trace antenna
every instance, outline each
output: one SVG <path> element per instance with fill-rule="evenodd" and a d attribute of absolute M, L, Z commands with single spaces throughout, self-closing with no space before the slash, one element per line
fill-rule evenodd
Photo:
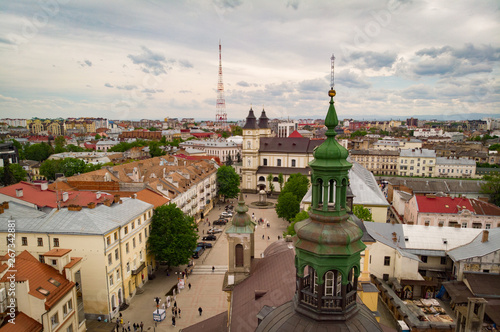
<path fill-rule="evenodd" d="M 333 98 L 336 94 L 336 92 L 334 89 L 334 65 L 335 57 L 333 53 L 332 52 L 331 61 L 331 88 L 328 94 L 332 99 L 331 99 L 333 102 Z"/>
<path fill-rule="evenodd" d="M 218 81 L 217 90 L 216 113 L 216 126 L 221 130 L 227 130 L 227 114 L 225 108 L 224 90 L 223 81 L 222 69 L 221 58 L 221 42 L 219 38 L 219 60 Z"/>

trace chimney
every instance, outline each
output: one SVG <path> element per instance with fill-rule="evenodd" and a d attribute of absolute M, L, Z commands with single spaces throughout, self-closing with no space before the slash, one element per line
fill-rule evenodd
<path fill-rule="evenodd" d="M 98 201 L 101 197 L 101 194 L 100 193 L 96 193 L 96 198 Z"/>
<path fill-rule="evenodd" d="M 87 206 L 89 209 L 94 209 L 96 205 L 95 202 L 89 202 Z"/>
<path fill-rule="evenodd" d="M 19 188 L 17 189 L 16 190 L 16 197 L 23 197 L 23 188 Z"/>
<path fill-rule="evenodd" d="M 114 203 L 118 203 L 120 200 L 120 196 L 118 195 L 114 195 L 114 200 L 113 201 Z"/>
<path fill-rule="evenodd" d="M 48 188 L 48 183 L 41 183 L 41 189 L 42 191 L 46 191 Z"/>
<path fill-rule="evenodd" d="M 132 197 L 134 199 L 138 198 L 137 197 L 137 194 L 133 194 Z"/>
<path fill-rule="evenodd" d="M 3 214 L 4 213 L 4 209 L 3 206 L 0 206 L 0 214 Z"/>
<path fill-rule="evenodd" d="M 2 206 L 4 210 L 9 209 L 9 203 L 8 201 L 4 201 L 2 204 Z"/>
<path fill-rule="evenodd" d="M 68 192 L 63 192 L 62 195 L 63 202 L 66 202 L 68 200 L 69 196 Z"/>
<path fill-rule="evenodd" d="M 483 230 L 482 234 L 482 238 L 481 242 L 484 243 L 484 242 L 488 242 L 489 232 L 488 230 Z"/>

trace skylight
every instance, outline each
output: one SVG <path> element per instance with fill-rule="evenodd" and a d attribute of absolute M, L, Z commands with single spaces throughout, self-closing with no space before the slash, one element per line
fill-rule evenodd
<path fill-rule="evenodd" d="M 47 290 L 42 288 L 43 287 L 38 287 L 40 288 L 37 288 L 37 291 L 41 293 L 42 295 L 47 296 L 51 293 Z"/>
<path fill-rule="evenodd" d="M 62 284 L 56 280 L 52 278 L 51 277 L 48 281 L 57 287 L 58 287 Z"/>

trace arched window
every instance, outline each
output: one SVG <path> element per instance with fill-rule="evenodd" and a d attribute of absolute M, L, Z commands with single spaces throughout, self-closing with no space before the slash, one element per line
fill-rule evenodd
<path fill-rule="evenodd" d="M 260 176 L 258 180 L 261 181 L 265 181 L 265 177 L 264 176 Z"/>
<path fill-rule="evenodd" d="M 328 296 L 333 296 L 334 294 L 334 272 L 332 271 L 328 271 L 325 275 L 325 295 Z"/>
<path fill-rule="evenodd" d="M 273 180 L 273 182 L 278 182 L 278 180 L 279 182 L 278 177 L 274 177 Z"/>
<path fill-rule="evenodd" d="M 237 244 L 235 247 L 235 266 L 238 267 L 243 267 L 244 265 L 244 254 L 243 247 L 241 244 Z"/>
<path fill-rule="evenodd" d="M 296 167 L 296 161 L 297 160 L 293 159 L 291 161 L 291 167 Z"/>
<path fill-rule="evenodd" d="M 251 141 L 247 141 L 247 148 L 250 149 L 251 149 Z"/>
<path fill-rule="evenodd" d="M 281 163 L 281 159 L 277 159 L 277 165 L 278 167 L 282 166 Z"/>

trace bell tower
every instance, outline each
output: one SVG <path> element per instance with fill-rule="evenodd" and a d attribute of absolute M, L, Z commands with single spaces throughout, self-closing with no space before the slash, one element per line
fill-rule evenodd
<path fill-rule="evenodd" d="M 316 148 L 313 154 L 314 158 L 309 164 L 312 170 L 311 180 L 312 186 L 312 205 L 309 214 L 310 218 L 296 224 L 296 257 L 295 264 L 296 268 L 297 290 L 295 300 L 296 311 L 317 320 L 343 321 L 347 320 L 358 312 L 356 301 L 357 288 L 360 271 L 360 254 L 365 247 L 361 240 L 363 232 L 355 223 L 350 220 L 347 211 L 346 202 L 349 170 L 353 165 L 347 161 L 348 151 L 337 142 L 335 138 L 338 121 L 333 98 L 336 94 L 333 80 L 334 58 L 332 54 L 332 84 L 329 92 L 330 104 L 325 121 L 327 129 L 325 142 Z"/>

